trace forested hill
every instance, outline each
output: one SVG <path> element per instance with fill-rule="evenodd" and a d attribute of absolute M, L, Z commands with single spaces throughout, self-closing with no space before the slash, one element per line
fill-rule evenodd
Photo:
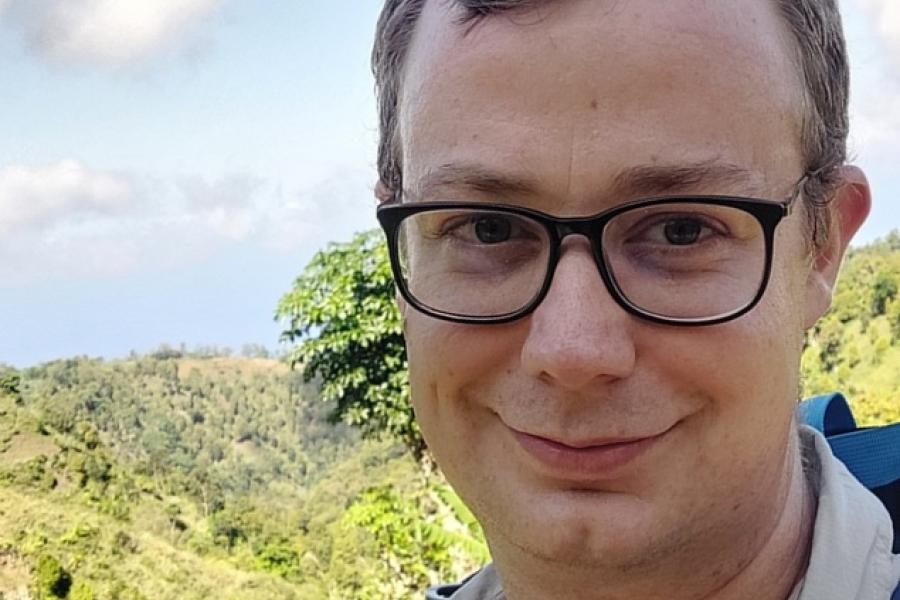
<path fill-rule="evenodd" d="M 221 503 L 221 495 L 262 489 L 274 482 L 308 485 L 358 440 L 354 430 L 327 421 L 329 407 L 318 401 L 315 388 L 302 382 L 300 376 L 278 361 L 265 359 L 184 358 L 174 351 L 134 360 L 107 362 L 79 358 L 54 362 L 21 372 L 21 404 L 30 411 L 37 431 L 63 435 L 79 443 L 98 438 L 116 461 L 126 464 L 135 473 L 151 476 L 159 492 L 186 493 L 206 499 L 207 503 Z"/>
<path fill-rule="evenodd" d="M 327 419 L 332 407 L 320 401 L 314 388 L 281 362 L 266 359 L 190 358 L 168 350 L 153 356 L 114 361 L 80 358 L 58 361 L 19 371 L 0 369 L 0 599 L 46 598 L 146 600 L 169 599 L 323 599 L 403 597 L 403 590 L 461 575 L 487 556 L 476 530 L 468 531 L 457 515 L 474 528 L 471 517 L 442 485 L 427 482 L 399 443 L 361 441 L 355 430 Z M 407 556 L 388 565 L 386 546 Z"/>
<path fill-rule="evenodd" d="M 333 406 L 320 400 L 318 388 L 277 360 L 191 356 L 167 348 L 150 356 L 111 361 L 83 358 L 61 360 L 18 371 L 0 365 L 0 600 L 35 598 L 83 600 L 301 599 L 320 600 L 410 598 L 430 582 L 457 579 L 489 557 L 476 522 L 438 476 L 414 461 L 401 443 L 362 441 L 356 429 L 328 421 Z M 900 237 L 896 234 L 850 253 L 829 314 L 809 333 L 803 359 L 804 394 L 844 390 L 866 425 L 900 420 Z"/>
<path fill-rule="evenodd" d="M 844 392 L 854 406 L 854 411 L 863 425 L 900 421 L 900 233 L 894 232 L 884 239 L 864 247 L 852 249 L 842 269 L 840 280 L 835 290 L 831 309 L 809 334 L 803 357 L 803 391 L 806 396 L 838 390 Z"/>
<path fill-rule="evenodd" d="M 181 357 L 175 352 L 162 352 L 156 356 L 112 362 L 82 358 L 48 363 L 2 379 L 6 393 L 0 396 L 0 481 L 7 485 L 0 489 L 0 592 L 9 596 L 27 586 L 35 597 L 112 598 L 213 597 L 230 590 L 233 597 L 288 598 L 296 592 L 282 577 L 264 576 L 278 565 L 257 564 L 272 537 L 262 532 L 264 523 L 274 530 L 281 528 L 276 515 L 285 516 L 308 500 L 301 494 L 327 471 L 359 448 L 358 436 L 345 426 L 327 422 L 327 407 L 318 401 L 314 390 L 277 360 Z M 233 556 L 234 551 L 251 539 L 261 547 L 247 557 Z M 232 566 L 202 560 L 214 556 L 234 560 Z"/>

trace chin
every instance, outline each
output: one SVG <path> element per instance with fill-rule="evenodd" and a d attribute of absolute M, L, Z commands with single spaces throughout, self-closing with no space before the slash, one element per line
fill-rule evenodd
<path fill-rule="evenodd" d="M 487 526 L 489 538 L 498 537 L 536 557 L 551 562 L 557 562 L 573 567 L 602 567 L 634 568 L 661 552 L 660 525 L 651 505 L 632 495 L 587 490 L 568 490 L 542 494 L 540 498 L 529 498 L 517 508 L 523 513 L 515 515 L 510 511 L 499 521 Z"/>

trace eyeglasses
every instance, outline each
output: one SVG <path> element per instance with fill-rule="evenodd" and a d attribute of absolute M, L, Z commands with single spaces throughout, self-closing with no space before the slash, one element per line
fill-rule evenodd
<path fill-rule="evenodd" d="M 602 280 L 614 300 L 627 312 L 652 322 L 675 325 L 712 325 L 732 320 L 750 311 L 763 296 L 771 271 L 774 233 L 781 220 L 790 214 L 805 177 L 784 202 L 732 196 L 675 196 L 635 200 L 585 218 L 561 218 L 518 206 L 472 202 L 419 202 L 381 205 L 376 214 L 386 234 L 394 277 L 402 297 L 417 310 L 436 318 L 454 322 L 476 324 L 509 322 L 527 315 L 537 307 L 548 292 L 561 254 L 561 243 L 568 234 L 587 237 Z"/>

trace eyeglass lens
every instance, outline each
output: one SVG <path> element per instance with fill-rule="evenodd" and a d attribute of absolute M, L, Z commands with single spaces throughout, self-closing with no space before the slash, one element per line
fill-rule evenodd
<path fill-rule="evenodd" d="M 618 214 L 605 225 L 600 242 L 605 266 L 625 300 L 640 310 L 659 317 L 678 319 L 706 319 L 730 314 L 747 306 L 755 297 L 763 281 L 766 261 L 766 246 L 763 228 L 754 216 L 738 208 L 700 203 L 680 202 L 639 207 Z M 525 215 L 480 209 L 438 209 L 409 215 L 400 225 L 397 243 L 401 274 L 410 295 L 426 307 L 442 313 L 464 317 L 499 317 L 520 311 L 534 301 L 544 285 L 551 267 L 551 234 L 541 222 Z"/>

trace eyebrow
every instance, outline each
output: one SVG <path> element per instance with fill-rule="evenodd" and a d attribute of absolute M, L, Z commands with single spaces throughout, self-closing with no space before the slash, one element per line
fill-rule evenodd
<path fill-rule="evenodd" d="M 700 187 L 720 191 L 743 187 L 752 193 L 763 189 L 763 178 L 756 172 L 735 164 L 715 159 L 676 164 L 658 164 L 629 167 L 618 172 L 613 178 L 611 185 L 604 195 L 615 198 L 632 198 L 665 194 L 674 194 L 698 191 Z M 426 198 L 444 189 L 459 189 L 500 196 L 539 196 L 541 187 L 539 180 L 526 174 L 497 171 L 474 163 L 446 163 L 429 172 L 416 183 L 411 190 L 413 197 Z"/>
<path fill-rule="evenodd" d="M 756 192 L 763 189 L 764 180 L 758 173 L 735 164 L 715 159 L 710 159 L 683 164 L 635 166 L 623 170 L 614 177 L 610 193 L 614 197 L 645 196 L 649 195 L 694 192 L 701 188 L 714 188 L 717 192 L 741 187 Z"/>
<path fill-rule="evenodd" d="M 502 195 L 536 195 L 540 186 L 537 180 L 524 175 L 500 172 L 472 163 L 446 163 L 429 172 L 417 182 L 413 189 L 413 196 L 427 197 L 442 189 L 449 188 L 456 188 L 489 194 Z"/>

